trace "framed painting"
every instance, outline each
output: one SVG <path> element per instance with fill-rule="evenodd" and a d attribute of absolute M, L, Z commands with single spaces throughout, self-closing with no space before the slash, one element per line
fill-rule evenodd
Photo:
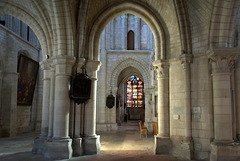
<path fill-rule="evenodd" d="M 39 65 L 39 63 L 24 55 L 20 54 L 19 57 L 18 63 L 18 67 L 17 71 L 19 75 L 18 80 L 17 103 L 19 105 L 32 105 L 33 96 L 38 73 Z"/>

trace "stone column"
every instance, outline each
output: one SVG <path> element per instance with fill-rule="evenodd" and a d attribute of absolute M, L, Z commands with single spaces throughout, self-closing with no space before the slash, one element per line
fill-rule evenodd
<path fill-rule="evenodd" d="M 47 138 L 49 127 L 49 107 L 50 101 L 49 97 L 50 93 L 50 64 L 49 62 L 45 60 L 46 61 L 42 61 L 40 64 L 43 71 L 43 91 L 42 114 L 41 131 L 40 137 L 37 137 L 34 141 L 34 143 L 32 151 L 34 153 L 42 153 L 44 147 L 44 143 Z"/>
<path fill-rule="evenodd" d="M 211 161 L 224 160 L 227 158 L 230 160 L 238 160 L 240 156 L 238 152 L 240 148 L 239 146 L 232 146 L 233 140 L 233 112 L 232 99 L 231 80 L 232 70 L 237 59 L 238 58 L 236 54 L 227 53 L 223 53 L 219 51 L 212 51 L 209 55 L 209 61 L 212 66 L 212 80 L 213 94 L 214 128 L 214 140 L 211 144 L 211 150 L 210 159 Z"/>
<path fill-rule="evenodd" d="M 55 69 L 52 67 L 50 71 L 50 75 L 51 79 L 50 80 L 50 99 L 49 114 L 49 127 L 48 134 L 48 138 L 52 138 L 53 136 L 53 127 L 54 111 L 54 96 L 55 92 L 54 94 L 55 88 Z"/>
<path fill-rule="evenodd" d="M 69 81 L 72 70 L 72 66 L 73 66 L 75 60 L 73 57 L 64 55 L 58 55 L 53 58 L 53 63 L 55 67 L 55 86 L 54 107 L 53 132 L 53 140 L 46 141 L 46 145 L 43 153 L 45 158 L 58 159 L 67 159 L 71 157 L 72 157 L 72 139 L 69 138 L 69 112 L 70 108 L 69 87 Z"/>
<path fill-rule="evenodd" d="M 191 116 L 192 118 L 191 109 L 191 70 L 190 65 L 192 62 L 192 54 L 183 54 L 180 56 L 181 64 L 183 65 L 184 75 L 183 73 L 184 78 L 185 86 L 184 84 L 185 97 L 184 101 L 185 117 L 185 137 L 183 141 L 181 146 L 185 148 L 182 148 L 184 156 L 188 159 L 192 159 L 193 155 L 193 149 L 192 130 L 192 121 Z"/>
<path fill-rule="evenodd" d="M 159 135 L 155 136 L 155 153 L 158 154 L 165 154 L 169 153 L 171 142 L 170 143 L 169 132 L 169 66 L 168 62 L 167 62 L 163 60 L 157 60 L 153 62 L 153 64 L 157 70 L 158 76 L 158 134 Z"/>
<path fill-rule="evenodd" d="M 96 135 L 96 99 L 97 71 L 98 71 L 100 66 L 100 63 L 101 62 L 92 60 L 87 62 L 87 73 L 89 77 L 90 77 L 92 81 L 91 88 L 91 94 L 90 98 L 85 104 L 85 111 L 84 130 L 84 137 L 83 141 L 84 153 L 87 154 L 98 154 L 96 153 L 100 152 L 100 136 L 98 135 Z"/>
<path fill-rule="evenodd" d="M 40 64 L 43 71 L 43 92 L 42 115 L 41 132 L 40 137 L 45 138 L 46 138 L 48 134 L 49 122 L 49 112 L 50 98 L 49 100 L 50 94 L 50 64 L 46 61 L 42 61 Z"/>
<path fill-rule="evenodd" d="M 229 143 L 233 142 L 232 127 L 232 107 L 231 80 L 231 68 L 233 67 L 234 63 L 234 56 L 227 56 L 216 55 L 214 54 L 209 58 L 212 65 L 212 74 L 213 92 L 213 96 L 214 118 L 214 142 L 217 143 Z"/>

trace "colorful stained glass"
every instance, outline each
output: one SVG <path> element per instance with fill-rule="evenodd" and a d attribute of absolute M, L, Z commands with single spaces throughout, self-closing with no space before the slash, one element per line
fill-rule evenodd
<path fill-rule="evenodd" d="M 138 77 L 132 76 L 128 78 L 127 83 L 127 107 L 143 107 L 143 81 L 141 81 Z"/>

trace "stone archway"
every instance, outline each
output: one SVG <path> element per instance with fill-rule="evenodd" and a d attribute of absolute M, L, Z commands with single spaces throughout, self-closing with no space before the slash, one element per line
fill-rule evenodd
<path fill-rule="evenodd" d="M 96 19 L 91 29 L 89 37 L 89 44 L 87 45 L 88 51 L 87 55 L 87 59 L 97 63 L 99 59 L 99 43 L 101 34 L 106 25 L 114 18 L 120 15 L 125 13 L 129 13 L 137 16 L 144 20 L 148 25 L 152 31 L 154 36 L 155 44 L 155 61 L 154 65 L 160 68 L 164 67 L 164 76 L 168 76 L 168 66 L 165 62 L 166 58 L 166 33 L 168 33 L 167 28 L 163 28 L 164 22 L 159 15 L 155 14 L 152 10 L 145 5 L 139 3 L 129 2 L 123 2 L 119 3 L 116 3 L 100 14 Z M 160 88 L 166 91 L 158 91 L 159 95 L 164 95 L 164 97 L 158 97 L 160 103 L 164 103 L 158 106 L 158 111 L 160 107 L 162 115 L 159 115 L 158 121 L 159 120 L 162 122 L 159 125 L 159 132 L 156 143 L 156 151 L 163 150 L 157 146 L 165 146 L 167 143 L 170 147 L 169 128 L 169 106 L 168 101 L 169 103 L 168 90 L 168 79 L 164 79 L 167 80 L 162 82 L 161 86 L 165 86 L 167 88 Z M 96 102 L 94 99 L 90 102 L 93 103 L 93 111 L 97 110 L 96 109 Z M 96 127 L 93 121 L 92 123 L 92 127 Z M 94 146 L 95 148 L 98 143 L 94 142 Z M 164 149 L 165 153 L 170 148 Z M 93 119 L 97 115 L 93 113 Z M 97 77 L 96 73 L 92 77 Z M 93 91 L 95 96 L 97 91 Z M 91 132 L 95 132 L 94 128 Z M 161 71 L 159 75 L 163 73 Z M 160 139 L 164 137 L 164 140 Z"/>
<path fill-rule="evenodd" d="M 90 33 L 89 44 L 88 49 L 89 47 L 88 54 L 88 59 L 93 60 L 99 60 L 99 43 L 101 34 L 106 25 L 114 18 L 121 15 L 121 14 L 128 13 L 138 16 L 146 22 L 152 31 L 154 36 L 155 42 L 155 51 L 156 57 L 155 55 L 155 60 L 166 59 L 166 32 L 163 28 L 164 23 L 159 16 L 160 15 L 156 16 L 156 14 L 149 8 L 139 3 L 129 2 L 120 2 L 122 3 L 117 3 L 112 6 L 106 10 L 100 15 L 98 17 L 94 23 L 93 27 Z"/>

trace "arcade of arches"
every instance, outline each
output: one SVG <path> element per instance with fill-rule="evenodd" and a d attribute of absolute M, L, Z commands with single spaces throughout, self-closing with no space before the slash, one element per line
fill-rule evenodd
<path fill-rule="evenodd" d="M 26 132 L 37 131 L 41 132 L 40 136 L 34 140 L 33 153 L 38 153 L 49 159 L 64 159 L 87 154 L 96 154 L 101 150 L 100 137 L 97 133 L 101 131 L 116 131 L 120 124 L 128 119 L 142 120 L 152 134 L 152 121 L 158 122 L 158 133 L 154 139 L 154 153 L 159 154 L 167 154 L 185 158 L 189 160 L 193 159 L 217 161 L 222 160 L 239 160 L 240 118 L 240 73 L 239 57 L 240 52 L 240 17 L 240 0 L 171 0 L 167 1 L 151 0 L 55 0 L 48 1 L 39 0 L 0 0 L 0 7 L 0 137 L 12 136 Z M 69 98 L 69 84 L 70 76 L 74 76 L 77 72 L 81 72 L 84 67 L 91 81 L 91 92 L 90 99 L 84 103 L 77 104 Z M 106 108 L 106 97 L 111 94 L 117 99 L 113 108 Z"/>

